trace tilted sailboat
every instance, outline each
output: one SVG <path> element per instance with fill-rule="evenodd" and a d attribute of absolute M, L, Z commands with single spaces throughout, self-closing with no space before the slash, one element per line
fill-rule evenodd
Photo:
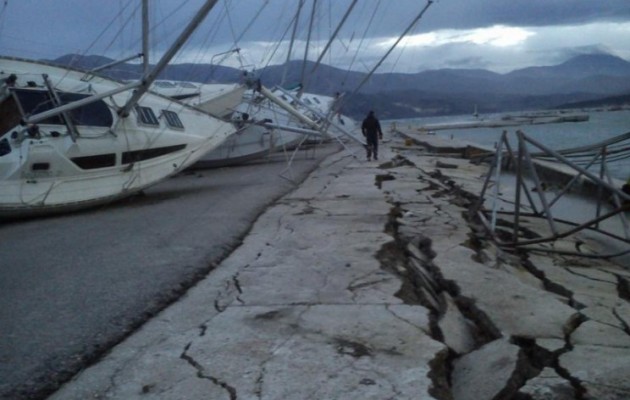
<path fill-rule="evenodd" d="M 206 2 L 161 60 L 137 82 L 125 83 L 75 70 L 22 59 L 0 58 L 0 78 L 3 83 L 0 94 L 0 217 L 15 217 L 78 209 L 114 200 L 137 192 L 182 170 L 219 145 L 236 130 L 233 125 L 176 100 L 147 91 L 157 76 L 215 4 L 216 0 Z"/>

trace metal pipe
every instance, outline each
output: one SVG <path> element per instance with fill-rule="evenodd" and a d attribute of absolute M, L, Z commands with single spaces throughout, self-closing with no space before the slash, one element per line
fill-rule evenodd
<path fill-rule="evenodd" d="M 570 188 L 582 175 L 581 172 L 573 177 L 556 196 L 550 203 L 550 207 L 552 207 L 555 202 L 561 198 L 565 193 L 567 193 Z M 595 155 L 595 156 L 587 165 L 586 167 L 587 169 L 595 163 L 599 157 L 599 153 Z"/>
<path fill-rule="evenodd" d="M 522 187 L 522 166 L 523 150 L 524 144 L 521 137 L 519 135 L 518 140 L 519 138 L 518 158 L 516 161 L 516 177 L 517 181 L 516 188 L 515 201 L 514 224 L 513 236 L 515 241 L 517 241 L 518 237 L 520 213 L 520 199 Z"/>
<path fill-rule="evenodd" d="M 517 131 L 517 135 L 519 136 L 519 140 L 523 145 L 526 162 L 527 162 L 530 169 L 532 178 L 536 186 L 540 200 L 542 204 L 546 218 L 550 227 L 551 231 L 555 234 L 558 232 L 554 223 L 550 208 L 549 207 L 541 184 L 537 174 L 535 166 L 534 166 L 528 150 L 520 138 L 524 135 L 522 131 Z"/>
<path fill-rule="evenodd" d="M 87 76 L 91 73 L 95 73 L 126 62 L 143 56 L 142 52 L 137 54 L 120 60 L 114 61 L 109 63 L 90 70 L 89 69 L 89 73 L 85 75 Z M 86 80 L 85 76 L 82 80 Z"/>
<path fill-rule="evenodd" d="M 319 130 L 320 128 L 318 124 L 314 121 L 300 113 L 292 107 L 283 101 L 273 94 L 270 90 L 265 87 L 261 85 L 258 89 L 260 93 L 264 95 L 268 99 L 279 106 L 297 119 L 315 129 Z"/>
<path fill-rule="evenodd" d="M 293 132 L 303 134 L 308 136 L 311 135 L 322 137 L 323 135 L 319 131 L 289 126 L 270 123 L 263 123 L 259 125 L 272 129 L 276 129 Z"/>
<path fill-rule="evenodd" d="M 60 113 L 65 123 L 69 133 L 72 141 L 75 142 L 78 136 L 78 131 L 70 116 L 67 111 Z M 43 74 L 43 78 L 44 82 L 47 87 L 50 94 L 56 107 L 62 106 L 62 102 L 58 94 L 49 79 L 47 74 Z"/>
<path fill-rule="evenodd" d="M 491 229 L 493 233 L 496 227 L 497 209 L 497 201 L 499 194 L 499 190 L 501 174 L 502 164 L 502 153 L 503 141 L 506 139 L 507 131 L 503 131 L 501 139 L 500 144 L 497 150 L 496 169 L 495 184 L 494 193 L 494 197 L 491 222 Z"/>
<path fill-rule="evenodd" d="M 539 213 L 538 209 L 535 204 L 531 195 L 525 184 L 524 180 L 521 181 L 521 186 L 527 198 L 531 208 L 535 213 Z M 510 145 L 506 137 L 506 147 L 510 156 L 510 160 L 514 163 L 515 167 L 518 163 L 515 157 Z"/>
<path fill-rule="evenodd" d="M 518 247 L 523 245 L 534 244 L 551 241 L 563 238 L 568 236 L 574 233 L 589 227 L 596 224 L 601 221 L 611 217 L 623 211 L 619 209 L 607 213 L 594 219 L 587 222 L 579 225 L 574 228 L 562 233 L 556 234 L 550 237 L 537 239 L 534 239 L 521 242 L 515 242 L 511 245 Z"/>
<path fill-rule="evenodd" d="M 618 193 L 622 199 L 630 200 L 630 195 L 624 193 L 617 188 L 598 178 L 594 175 L 588 171 L 576 165 L 570 161 L 565 157 L 557 152 L 552 150 L 531 138 L 524 136 L 524 140 L 543 150 L 552 155 L 565 164 L 580 172 L 596 183 L 600 184 L 609 190 Z"/>
<path fill-rule="evenodd" d="M 285 84 L 288 71 L 289 67 L 289 64 L 292 52 L 296 34 L 297 29 L 299 22 L 299 17 L 305 0 L 300 0 L 298 4 L 298 8 L 295 15 L 294 20 L 293 29 L 286 60 L 285 62 L 285 66 L 282 77 L 280 83 L 281 87 Z"/>
<path fill-rule="evenodd" d="M 28 124 L 32 124 L 40 122 L 49 118 L 86 105 L 110 96 L 139 87 L 142 82 L 133 82 L 115 89 L 98 94 L 93 95 L 64 105 L 59 107 L 36 114 L 25 119 L 24 122 Z"/>
<path fill-rule="evenodd" d="M 298 98 L 282 88 L 278 87 L 277 89 L 284 93 L 287 96 L 298 103 L 302 106 L 310 111 L 314 114 L 321 119 L 326 121 L 329 126 L 333 126 L 344 134 L 362 145 L 366 145 L 366 143 L 355 137 L 346 130 L 338 125 L 334 123 L 330 120 L 324 115 L 317 110 L 304 103 L 300 98 Z M 320 131 L 324 130 L 325 127 L 319 126 Z"/>

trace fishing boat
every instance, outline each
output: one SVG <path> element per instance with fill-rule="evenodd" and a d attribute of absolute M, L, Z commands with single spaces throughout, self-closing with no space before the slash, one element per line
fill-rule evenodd
<path fill-rule="evenodd" d="M 19 217 L 79 209 L 112 201 L 138 192 L 165 179 L 189 166 L 220 144 L 237 130 L 232 123 L 221 120 L 180 101 L 148 91 L 157 76 L 208 13 L 216 1 L 207 1 L 152 70 L 146 69 L 142 78 L 136 82 L 126 83 L 83 71 L 24 59 L 0 58 L 0 142 L 0 217 Z"/>

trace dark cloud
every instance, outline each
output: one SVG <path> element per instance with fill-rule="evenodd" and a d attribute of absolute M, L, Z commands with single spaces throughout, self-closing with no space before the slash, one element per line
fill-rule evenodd
<path fill-rule="evenodd" d="M 84 0 L 10 0 L 0 7 L 0 50 L 1 54 L 37 58 L 54 58 L 70 53 L 98 54 L 120 59 L 140 51 L 139 35 L 140 29 L 139 0 L 88 1 Z M 539 32 L 544 27 L 564 32 L 561 27 L 607 21 L 630 22 L 630 0 L 475 0 L 435 0 L 411 34 L 440 30 L 483 28 L 499 25 L 530 28 Z M 275 44 L 282 40 L 288 40 L 291 32 L 289 27 L 298 5 L 298 0 L 220 0 L 190 43 L 192 48 L 212 54 L 220 53 L 237 45 L 257 54 L 255 62 L 270 58 Z M 552 38 L 558 43 L 553 47 L 545 35 L 528 39 L 528 46 L 520 55 L 490 46 L 478 47 L 470 43 L 412 50 L 426 58 L 431 67 L 442 66 L 480 68 L 496 64 L 501 56 L 531 64 L 543 60 L 566 59 L 569 55 L 567 50 L 578 44 L 558 35 Z M 426 4 L 427 0 L 360 0 L 339 35 L 340 39 L 331 52 L 337 56 L 344 51 L 340 46 L 356 48 L 367 37 L 398 37 Z M 160 22 L 153 27 L 151 45 L 153 51 L 162 49 L 173 40 L 204 0 L 151 0 L 151 20 Z M 347 0 L 319 0 L 320 9 L 316 13 L 317 23 L 310 39 L 322 46 L 332 34 L 351 1 Z M 620 41 L 630 42 L 625 32 L 619 31 L 619 38 L 607 37 L 601 41 L 581 42 L 582 48 L 574 51 L 607 51 L 630 56 L 630 49 Z M 363 48 L 360 60 L 353 61 L 355 65 L 365 64 L 368 69 L 378 58 L 373 51 L 384 53 L 383 49 Z M 307 20 L 311 10 L 311 1 L 307 0 L 301 16 L 298 37 L 303 43 L 307 35 Z M 301 58 L 304 49 L 294 52 L 294 58 Z M 281 52 L 287 50 L 278 50 L 274 60 L 279 62 Z M 396 65 L 402 65 L 406 55 Z M 324 58 L 323 62 L 329 63 L 331 58 Z M 507 63 L 504 70 L 513 64 Z"/>
<path fill-rule="evenodd" d="M 424 28 L 429 30 L 446 28 L 457 29 L 465 29 L 489 26 L 499 24 L 515 26 L 540 26 L 581 24 L 589 22 L 614 21 L 625 21 L 630 20 L 630 1 L 626 0 L 589 1 L 583 0 L 518 0 L 514 1 L 498 0 L 468 1 L 438 0 L 433 5 L 423 22 Z"/>

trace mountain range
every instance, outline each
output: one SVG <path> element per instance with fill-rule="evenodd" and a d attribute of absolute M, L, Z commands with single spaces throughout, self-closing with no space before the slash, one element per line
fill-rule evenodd
<path fill-rule="evenodd" d="M 366 73 L 343 70 L 326 65 L 320 65 L 313 71 L 315 63 L 309 62 L 304 66 L 302 61 L 291 61 L 286 65 L 269 66 L 254 72 L 268 88 L 279 85 L 284 74 L 288 86 L 299 83 L 301 71 L 312 72 L 311 77 L 303 83 L 309 92 L 331 95 L 338 91 L 347 93 L 343 111 L 356 118 L 363 117 L 369 109 L 374 109 L 382 119 L 408 118 L 429 116 L 472 113 L 475 108 L 480 113 L 556 108 L 565 108 L 600 105 L 606 102 L 626 102 L 630 93 L 630 62 L 609 54 L 591 54 L 577 56 L 561 64 L 550 66 L 529 67 L 502 74 L 480 69 L 444 69 L 423 71 L 414 74 L 384 73 L 372 75 L 356 94 L 355 89 L 366 77 Z M 231 83 L 241 81 L 243 73 L 240 69 L 208 64 L 176 64 L 168 66 L 159 78 L 210 83 Z M 51 61 L 55 63 L 89 69 L 113 62 L 107 57 L 68 55 Z M 107 71 L 108 75 L 120 79 L 131 79 L 139 77 L 140 65 L 126 63 Z"/>

